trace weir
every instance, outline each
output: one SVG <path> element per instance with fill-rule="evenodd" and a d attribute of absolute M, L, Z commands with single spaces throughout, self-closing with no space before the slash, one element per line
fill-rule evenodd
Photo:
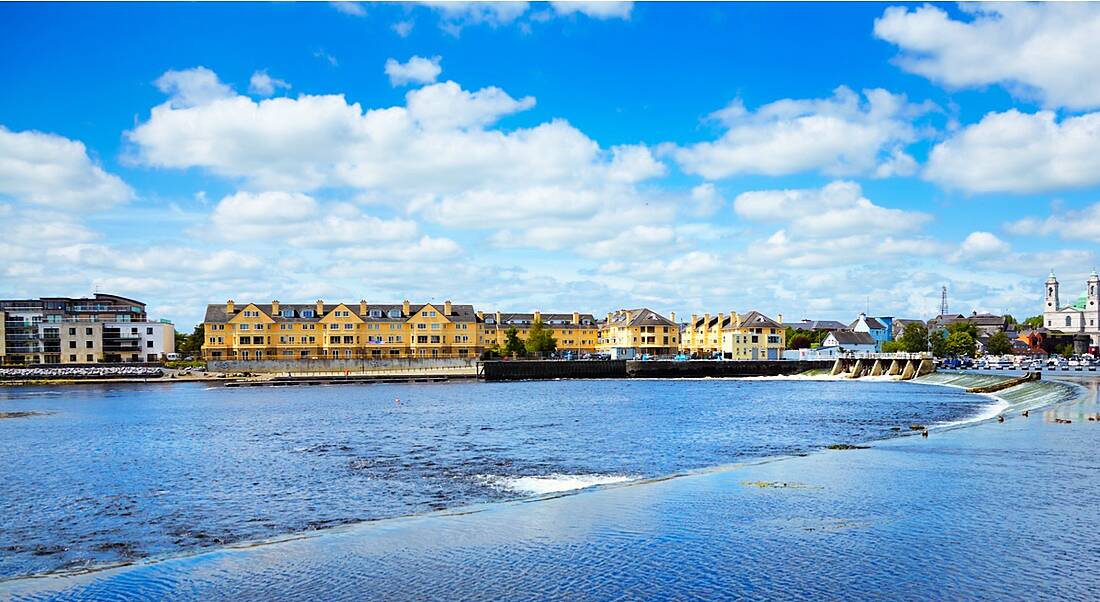
<path fill-rule="evenodd" d="M 931 353 L 860 353 L 837 356 L 830 373 L 834 376 L 843 376 L 849 378 L 860 378 L 866 376 L 898 376 L 900 380 L 910 380 L 914 378 L 935 372 L 935 364 Z"/>

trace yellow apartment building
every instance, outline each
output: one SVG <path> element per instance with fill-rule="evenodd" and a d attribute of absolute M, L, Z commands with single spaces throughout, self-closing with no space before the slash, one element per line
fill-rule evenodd
<path fill-rule="evenodd" d="M 495 345 L 502 349 L 506 343 L 506 332 L 513 327 L 517 329 L 519 338 L 526 340 L 530 328 L 537 321 L 541 320 L 557 342 L 557 350 L 578 353 L 591 353 L 596 351 L 599 337 L 599 330 L 594 315 L 577 312 L 570 314 L 552 313 L 544 314 L 539 311 L 528 313 L 477 312 L 480 334 L 480 346 L 487 349 Z"/>
<path fill-rule="evenodd" d="M 700 316 L 693 314 L 690 321 L 683 329 L 681 351 L 695 358 L 720 357 L 726 359 L 748 360 L 763 359 L 781 359 L 785 344 L 785 331 L 781 324 L 782 316 L 774 320 L 754 310 L 744 314 L 734 311 L 729 314 L 719 313 L 712 317 L 709 313 Z"/>
<path fill-rule="evenodd" d="M 283 304 L 275 300 L 268 304 L 238 304 L 231 300 L 223 304 L 208 305 L 204 322 L 203 359 L 211 360 L 385 359 L 417 357 L 422 358 L 473 358 L 480 354 L 477 317 L 470 305 L 452 304 L 449 300 L 439 304 L 412 304 L 407 300 L 400 304 L 371 304 L 367 302 L 327 304 L 320 300 L 313 304 Z"/>
<path fill-rule="evenodd" d="M 673 313 L 667 318 L 648 308 L 622 309 L 608 314 L 606 320 L 600 324 L 598 347 L 599 352 L 609 353 L 614 359 L 628 359 L 644 355 L 657 356 L 675 355 L 679 349 L 680 330 Z"/>

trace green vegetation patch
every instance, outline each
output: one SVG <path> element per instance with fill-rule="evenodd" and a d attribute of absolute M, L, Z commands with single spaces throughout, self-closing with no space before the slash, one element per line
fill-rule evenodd
<path fill-rule="evenodd" d="M 0 419 L 8 419 L 29 417 L 38 416 L 43 416 L 51 414 L 51 412 L 21 411 L 15 411 L 11 412 L 0 412 Z"/>

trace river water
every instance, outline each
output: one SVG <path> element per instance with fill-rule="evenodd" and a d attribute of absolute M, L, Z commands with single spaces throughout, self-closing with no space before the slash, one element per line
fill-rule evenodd
<path fill-rule="evenodd" d="M 908 425 L 951 423 L 988 413 L 992 400 L 955 389 L 915 383 L 751 380 L 628 380 L 256 388 L 226 388 L 195 384 L 0 388 L 0 412 L 40 412 L 44 414 L 0 421 L 0 578 L 97 566 L 352 523 L 699 469 L 771 456 L 810 453 L 832 443 L 860 443 L 909 433 Z"/>

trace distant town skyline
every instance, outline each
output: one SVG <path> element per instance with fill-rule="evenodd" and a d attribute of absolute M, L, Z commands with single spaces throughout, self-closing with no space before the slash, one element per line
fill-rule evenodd
<path fill-rule="evenodd" d="M 1097 5 L 647 4 L 618 3 L 394 4 L 1 5 L 0 15 L 0 297 L 88 296 L 97 291 L 144 299 L 151 317 L 172 319 L 182 331 L 201 321 L 206 304 L 235 299 L 300 303 L 365 299 L 381 303 L 452 301 L 500 311 L 608 311 L 639 306 L 688 314 L 757 309 L 793 322 L 803 318 L 851 320 L 857 314 L 925 319 L 938 314 L 941 286 L 947 286 L 951 312 L 1011 313 L 1020 319 L 1044 312 L 1044 281 L 1052 268 L 1074 300 L 1095 266 L 1100 224 L 1100 94 L 1089 58 L 1100 49 L 1100 9 Z"/>

